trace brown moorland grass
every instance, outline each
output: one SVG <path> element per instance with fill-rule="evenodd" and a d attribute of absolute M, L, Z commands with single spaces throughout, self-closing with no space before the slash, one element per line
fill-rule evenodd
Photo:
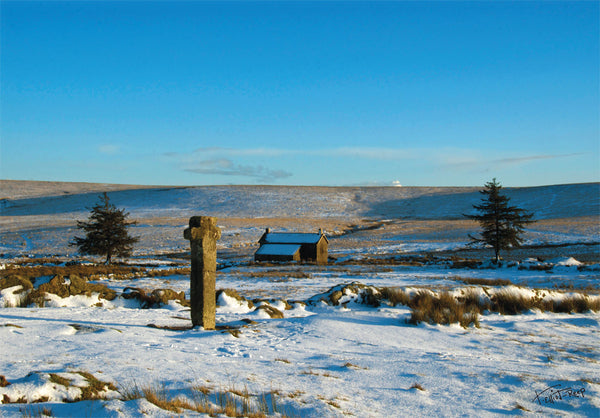
<path fill-rule="evenodd" d="M 147 274 L 146 269 L 130 266 L 108 265 L 80 265 L 58 266 L 29 266 L 9 265 L 4 270 L 0 270 L 0 276 L 5 278 L 13 276 L 23 277 L 31 280 L 39 277 L 50 276 L 77 276 L 91 279 L 101 276 L 107 276 L 117 279 L 125 279 L 141 277 Z"/>
<path fill-rule="evenodd" d="M 591 298 L 587 295 L 583 294 L 568 296 L 561 299 L 545 299 L 540 296 L 535 296 L 530 298 L 504 290 L 491 296 L 491 304 L 489 310 L 505 315 L 513 315 L 520 314 L 535 309 L 545 312 L 546 311 L 558 313 L 582 313 L 590 311 L 600 311 L 600 298 L 597 297 Z"/>
<path fill-rule="evenodd" d="M 505 286 L 513 284 L 510 280 L 504 279 L 494 279 L 474 278 L 456 277 L 455 280 L 460 281 L 466 284 L 474 285 L 491 286 Z"/>
<path fill-rule="evenodd" d="M 25 302 L 25 307 L 33 303 L 39 306 L 44 306 L 47 293 L 55 294 L 63 298 L 70 296 L 81 295 L 91 296 L 92 293 L 98 293 L 100 298 L 108 300 L 114 300 L 117 292 L 101 284 L 90 283 L 80 277 L 72 275 L 67 280 L 60 276 L 56 276 L 48 282 L 41 285 L 36 289 L 29 293 Z"/>
<path fill-rule="evenodd" d="M 478 315 L 486 312 L 494 312 L 506 315 L 516 315 L 535 309 L 546 312 L 563 313 L 583 313 L 591 311 L 600 311 L 600 298 L 583 294 L 568 296 L 558 299 L 546 299 L 540 294 L 531 297 L 527 297 L 505 289 L 493 294 L 488 298 L 481 298 L 478 292 L 473 289 L 469 289 L 459 296 L 454 296 L 447 292 L 434 293 L 425 289 L 411 295 L 401 288 L 381 288 L 379 294 L 382 300 L 386 300 L 393 305 L 403 305 L 411 308 L 411 315 L 407 322 L 415 325 L 424 322 L 432 324 L 445 324 L 458 323 L 465 328 L 472 324 L 479 327 Z"/>
<path fill-rule="evenodd" d="M 399 305 L 403 305 L 408 306 L 411 298 L 409 294 L 405 290 L 398 288 L 386 287 L 379 289 L 382 300 L 386 300 L 394 306 Z"/>
<path fill-rule="evenodd" d="M 185 414 L 185 410 L 206 414 L 210 416 L 216 416 L 262 418 L 273 415 L 277 415 L 284 418 L 289 416 L 286 411 L 279 407 L 278 399 L 280 395 L 279 391 L 273 390 L 261 395 L 251 394 L 247 388 L 240 390 L 234 387 L 216 390 L 212 387 L 204 386 L 191 386 L 193 398 L 191 401 L 183 396 L 171 396 L 164 385 L 150 385 L 141 387 L 134 382 L 133 386 L 120 389 L 121 399 L 125 401 L 144 398 L 163 410 L 178 414 Z"/>
<path fill-rule="evenodd" d="M 419 291 L 414 295 L 409 304 L 412 310 L 411 316 L 407 322 L 417 325 L 421 322 L 427 322 L 431 324 L 439 324 L 448 325 L 454 323 L 459 323 L 462 327 L 466 328 L 471 324 L 479 327 L 478 312 L 473 310 L 468 310 L 464 303 L 459 302 L 454 296 L 447 292 L 443 292 L 437 295 L 427 291 Z"/>

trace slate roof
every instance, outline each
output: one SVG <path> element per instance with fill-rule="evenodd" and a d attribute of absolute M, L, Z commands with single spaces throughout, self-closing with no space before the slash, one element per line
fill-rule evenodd
<path fill-rule="evenodd" d="M 267 232 L 264 237 L 264 244 L 315 244 L 319 241 L 322 236 L 320 233 L 299 233 Z"/>
<path fill-rule="evenodd" d="M 299 244 L 263 244 L 256 252 L 256 254 L 261 255 L 273 255 L 288 256 L 292 256 L 300 249 L 301 245 Z"/>

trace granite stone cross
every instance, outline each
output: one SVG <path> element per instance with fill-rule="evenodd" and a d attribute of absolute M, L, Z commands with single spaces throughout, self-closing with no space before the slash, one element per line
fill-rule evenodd
<path fill-rule="evenodd" d="M 191 252 L 191 274 L 190 278 L 191 318 L 193 326 L 201 326 L 206 330 L 215 330 L 216 300 L 216 263 L 217 257 L 216 242 L 221 236 L 221 230 L 216 226 L 216 217 L 202 216 L 195 216 L 190 218 L 188 227 L 184 232 L 184 238 L 190 240 Z"/>

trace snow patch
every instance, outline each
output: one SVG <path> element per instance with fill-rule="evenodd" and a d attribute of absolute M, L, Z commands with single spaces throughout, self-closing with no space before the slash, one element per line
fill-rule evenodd
<path fill-rule="evenodd" d="M 250 312 L 254 309 L 250 307 L 250 302 L 244 300 L 240 300 L 234 297 L 227 295 L 226 292 L 221 292 L 218 298 L 217 303 L 217 311 L 224 313 L 235 313 L 242 314 Z"/>
<path fill-rule="evenodd" d="M 22 305 L 27 296 L 28 292 L 23 292 L 23 286 L 19 285 L 3 289 L 0 292 L 0 307 L 4 308 L 17 307 Z"/>

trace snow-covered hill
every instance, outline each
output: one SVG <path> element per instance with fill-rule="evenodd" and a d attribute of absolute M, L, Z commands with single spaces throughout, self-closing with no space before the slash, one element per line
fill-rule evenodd
<path fill-rule="evenodd" d="M 59 195 L 53 192 L 56 188 L 56 182 L 49 190 L 47 196 L 23 197 L 36 193 L 15 193 L 10 181 L 2 181 L 1 216 L 50 215 L 84 213 L 97 202 L 99 193 L 107 189 L 112 203 L 129 211 L 134 218 L 160 217 L 185 217 L 197 213 L 222 217 L 254 218 L 265 217 L 306 218 L 433 219 L 462 219 L 462 214 L 473 212 L 472 205 L 480 201 L 481 197 L 478 187 L 296 187 L 274 186 L 220 186 L 136 188 L 128 185 L 124 191 L 110 185 L 90 185 L 86 188 L 63 187 L 66 191 Z M 512 204 L 534 212 L 536 219 L 546 219 L 587 216 L 600 216 L 600 183 L 587 183 L 523 188 L 506 188 L 506 193 L 511 199 Z M 35 181 L 35 188 L 43 187 Z M 25 188 L 28 182 L 20 182 Z"/>

